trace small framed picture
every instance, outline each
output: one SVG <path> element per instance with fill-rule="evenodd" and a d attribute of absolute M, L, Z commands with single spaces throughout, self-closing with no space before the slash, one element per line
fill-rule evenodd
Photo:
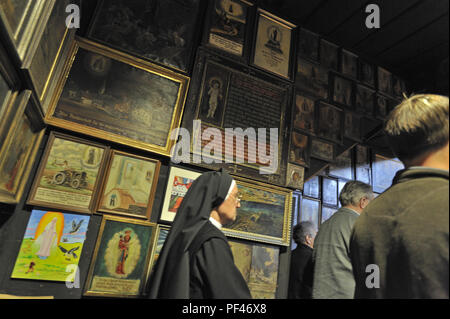
<path fill-rule="evenodd" d="M 104 215 L 102 220 L 85 287 L 84 296 L 100 296 L 125 298 L 136 298 L 143 294 L 143 290 L 148 274 L 148 266 L 153 241 L 156 231 L 156 224 L 128 218 Z"/>
<path fill-rule="evenodd" d="M 371 171 L 370 164 L 369 149 L 365 146 L 359 145 L 359 143 L 356 147 L 355 166 L 355 179 L 370 185 L 371 183 Z"/>
<path fill-rule="evenodd" d="M 299 58 L 297 65 L 297 72 L 295 82 L 297 87 L 311 95 L 314 96 L 325 99 L 328 97 L 328 85 L 329 81 L 328 76 L 328 70 L 320 65 L 315 63 L 310 62 Z"/>
<path fill-rule="evenodd" d="M 307 180 L 304 184 L 303 192 L 304 196 L 312 197 L 318 199 L 319 199 L 320 195 L 320 189 L 319 176 L 316 175 Z"/>
<path fill-rule="evenodd" d="M 286 182 L 286 186 L 301 190 L 303 189 L 304 183 L 304 174 L 305 168 L 301 166 L 295 165 L 288 163 L 287 165 Z"/>
<path fill-rule="evenodd" d="M 313 223 L 317 232 L 319 225 L 319 214 L 320 202 L 321 201 L 304 197 L 303 197 L 301 201 L 300 217 L 299 222 L 305 221 L 309 221 Z"/>
<path fill-rule="evenodd" d="M 367 117 L 372 117 L 374 112 L 374 97 L 375 91 L 365 86 L 358 84 L 357 84 L 355 88 L 355 111 Z"/>
<path fill-rule="evenodd" d="M 307 167 L 309 166 L 309 136 L 304 134 L 298 133 L 293 131 L 291 135 L 291 140 L 289 158 L 289 162 L 297 164 Z"/>
<path fill-rule="evenodd" d="M 344 114 L 344 137 L 356 141 L 361 141 L 361 116 L 349 111 L 345 111 Z"/>
<path fill-rule="evenodd" d="M 332 176 L 340 178 L 349 179 L 349 180 L 353 179 L 353 172 L 352 149 L 350 149 L 337 156 L 335 161 L 329 165 L 329 175 Z"/>
<path fill-rule="evenodd" d="M 299 31 L 298 51 L 298 55 L 304 58 L 314 61 L 319 61 L 319 47 L 320 39 L 319 35 L 303 28 L 302 27 Z"/>
<path fill-rule="evenodd" d="M 163 204 L 163 206 L 160 218 L 161 221 L 172 222 L 174 219 L 178 209 L 185 195 L 189 189 L 195 179 L 201 175 L 201 173 L 177 167 L 171 167 L 166 188 Z"/>
<path fill-rule="evenodd" d="M 318 105 L 317 126 L 317 134 L 321 137 L 338 143 L 342 143 L 342 113 L 341 109 L 337 107 L 327 103 L 320 101 Z"/>
<path fill-rule="evenodd" d="M 364 61 L 360 60 L 359 61 L 359 72 L 358 70 L 359 76 L 359 80 L 364 84 L 374 88 L 375 86 L 375 74 L 376 74 L 374 66 Z"/>
<path fill-rule="evenodd" d="M 292 79 L 292 70 L 293 42 L 295 25 L 276 16 L 262 9 L 258 9 L 257 16 L 257 27 L 255 35 L 253 55 L 251 60 L 251 64 L 271 73 L 290 80 Z"/>
<path fill-rule="evenodd" d="M 342 49 L 341 52 L 341 73 L 346 76 L 353 78 L 353 79 L 357 79 L 358 73 L 358 56 L 355 54 L 351 52 L 344 49 Z"/>
<path fill-rule="evenodd" d="M 379 91 L 388 95 L 391 96 L 393 95 L 392 80 L 392 74 L 388 71 L 382 67 L 378 67 L 378 89 Z"/>
<path fill-rule="evenodd" d="M 386 97 L 382 95 L 377 93 L 375 96 L 375 114 L 378 119 L 384 120 L 388 114 L 389 112 L 389 99 Z"/>
<path fill-rule="evenodd" d="M 313 99 L 309 98 L 297 93 L 295 96 L 295 104 L 293 108 L 293 126 L 294 128 L 314 134 L 315 132 L 315 102 Z"/>
<path fill-rule="evenodd" d="M 323 179 L 322 192 L 322 198 L 323 204 L 329 205 L 335 207 L 339 206 L 338 205 L 338 180 L 336 179 L 328 178 L 324 177 Z"/>
<path fill-rule="evenodd" d="M 312 138 L 311 141 L 311 157 L 312 157 L 326 161 L 331 162 L 334 160 L 334 144 L 329 142 L 324 141 L 316 138 Z"/>
<path fill-rule="evenodd" d="M 322 39 L 321 38 L 320 47 L 320 61 L 323 66 L 329 69 L 333 70 L 338 71 L 338 56 L 339 50 L 338 52 L 339 47 L 335 44 L 326 40 Z"/>
<path fill-rule="evenodd" d="M 331 87 L 332 93 L 331 92 L 332 101 L 339 104 L 350 108 L 352 107 L 353 85 L 352 81 L 334 74 L 333 79 L 333 83 Z"/>
<path fill-rule="evenodd" d="M 35 205 L 84 213 L 93 213 L 95 208 L 96 199 L 98 194 L 108 152 L 109 148 L 100 144 L 59 133 L 51 132 L 46 147 L 33 183 L 27 203 L 31 205 Z"/>
<path fill-rule="evenodd" d="M 142 157 L 114 150 L 111 154 L 109 161 L 97 207 L 97 211 L 129 216 L 134 217 L 149 219 L 152 209 L 153 201 L 159 176 L 160 162 L 156 160 Z"/>

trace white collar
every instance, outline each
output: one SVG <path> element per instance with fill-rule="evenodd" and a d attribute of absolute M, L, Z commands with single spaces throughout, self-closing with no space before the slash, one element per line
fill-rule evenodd
<path fill-rule="evenodd" d="M 217 221 L 217 220 L 212 217 L 211 218 L 210 216 L 209 221 L 220 230 L 222 227 L 221 223 Z"/>

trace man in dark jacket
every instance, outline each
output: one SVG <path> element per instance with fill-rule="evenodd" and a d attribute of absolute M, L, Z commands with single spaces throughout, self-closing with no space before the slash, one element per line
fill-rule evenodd
<path fill-rule="evenodd" d="M 391 112 L 386 122 L 384 132 L 393 151 L 405 165 L 406 169 L 399 171 L 394 178 L 392 186 L 379 196 L 366 208 L 361 216 L 355 223 L 350 245 L 351 258 L 356 281 L 355 298 L 449 298 L 449 106 L 448 97 L 433 95 L 416 95 L 404 101 Z"/>
<path fill-rule="evenodd" d="M 291 253 L 290 273 L 288 297 L 290 299 L 311 299 L 312 295 L 313 265 L 312 260 L 313 246 L 316 233 L 315 227 L 313 223 L 308 221 L 304 221 L 296 225 L 293 230 L 293 239 L 298 246 Z"/>

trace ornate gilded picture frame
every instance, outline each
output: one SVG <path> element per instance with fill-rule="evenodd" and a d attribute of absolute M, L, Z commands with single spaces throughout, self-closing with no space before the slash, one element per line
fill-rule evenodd
<path fill-rule="evenodd" d="M 97 211 L 139 218 L 149 219 L 152 209 L 161 163 L 157 160 L 139 156 L 115 150 L 110 153 L 108 165 L 102 183 L 102 188 L 97 205 Z"/>
<path fill-rule="evenodd" d="M 31 189 L 27 203 L 33 205 L 84 213 L 93 213 L 97 199 L 104 170 L 109 148 L 103 145 L 64 134 L 51 132 Z"/>
<path fill-rule="evenodd" d="M 21 198 L 35 159 L 45 131 L 43 124 L 36 120 L 40 116 L 35 114 L 37 109 L 32 106 L 33 99 L 30 99 L 31 91 L 26 90 L 19 95 L 15 103 L 11 105 L 14 116 L 5 139 L 4 143 L 0 143 L 0 202 L 15 204 L 19 202 Z"/>
<path fill-rule="evenodd" d="M 148 274 L 148 266 L 151 254 L 150 253 L 156 231 L 156 225 L 157 224 L 128 218 L 104 215 L 102 221 L 87 279 L 85 287 L 84 296 L 97 296 L 127 298 L 136 298 L 143 294 L 143 291 Z"/>
<path fill-rule="evenodd" d="M 227 236 L 280 245 L 289 246 L 290 242 L 290 234 L 292 195 L 292 191 L 287 189 L 245 179 L 241 178 L 235 177 L 240 198 L 240 206 L 237 210 L 237 218 L 233 223 L 222 228 L 223 231 Z"/>
<path fill-rule="evenodd" d="M 171 130 L 179 127 L 184 103 L 189 83 L 189 78 L 158 66 L 85 39 L 77 38 L 73 45 L 71 52 L 71 57 L 68 61 L 45 120 L 48 124 L 152 152 L 168 156 L 175 141 L 170 139 Z"/>

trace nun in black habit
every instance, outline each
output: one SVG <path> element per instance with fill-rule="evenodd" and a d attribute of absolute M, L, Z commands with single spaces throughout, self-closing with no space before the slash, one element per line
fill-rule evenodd
<path fill-rule="evenodd" d="M 236 219 L 236 208 L 239 207 L 238 190 L 235 182 L 229 174 L 222 170 L 204 173 L 194 181 L 185 196 L 178 210 L 171 229 L 163 247 L 150 279 L 147 289 L 150 298 L 191 299 L 220 299 L 251 298 L 248 287 L 240 272 L 235 265 L 232 253 L 227 240 L 219 227 Z"/>

